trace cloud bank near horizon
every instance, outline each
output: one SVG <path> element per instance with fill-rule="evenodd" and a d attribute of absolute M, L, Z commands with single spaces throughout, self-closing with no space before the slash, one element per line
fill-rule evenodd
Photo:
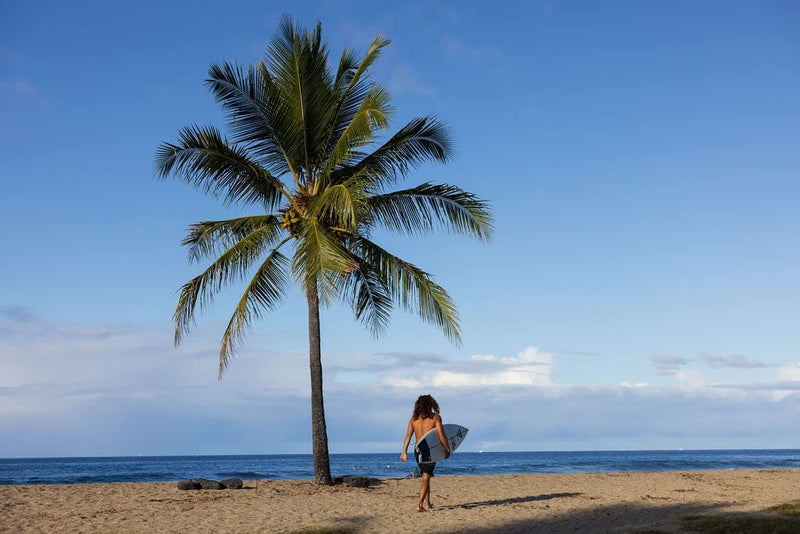
<path fill-rule="evenodd" d="M 442 406 L 445 418 L 472 428 L 465 450 L 562 450 L 684 448 L 768 448 L 796 446 L 794 433 L 800 412 L 800 361 L 774 367 L 774 381 L 728 383 L 710 380 L 707 375 L 721 360 L 653 357 L 654 377 L 669 369 L 669 385 L 648 385 L 648 378 L 593 387 L 567 382 L 555 372 L 559 356 L 529 345 L 513 356 L 477 354 L 463 359 L 427 353 L 325 354 L 326 404 L 331 452 L 389 452 L 399 449 L 413 400 L 421 393 L 434 393 Z M 169 325 L 160 328 L 52 323 L 19 308 L 3 310 L 0 322 L 0 429 L 9 438 L 0 445 L 0 457 L 140 454 L 309 453 L 310 437 L 307 364 L 305 351 L 279 352 L 257 349 L 263 341 L 252 337 L 222 381 L 216 381 L 217 340 L 194 335 L 179 351 L 172 348 Z M 754 367 L 754 361 L 741 358 L 726 360 L 733 367 Z"/>

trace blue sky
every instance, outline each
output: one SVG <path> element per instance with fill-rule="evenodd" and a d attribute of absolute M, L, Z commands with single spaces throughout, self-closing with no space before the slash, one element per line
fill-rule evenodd
<path fill-rule="evenodd" d="M 310 452 L 306 314 L 299 291 L 258 324 L 222 382 L 216 380 L 217 345 L 238 291 L 225 292 L 178 351 L 172 347 L 171 317 L 179 287 L 199 271 L 180 246 L 184 228 L 193 222 L 241 214 L 175 181 L 156 181 L 152 169 L 155 148 L 190 123 L 222 125 L 222 114 L 203 85 L 209 64 L 223 60 L 248 63 L 261 57 L 284 12 L 309 26 L 320 20 L 334 56 L 346 45 L 363 51 L 378 32 L 393 40 L 372 74 L 393 93 L 395 130 L 413 116 L 435 113 L 451 127 L 458 153 L 450 165 L 422 167 L 407 180 L 454 183 L 491 201 L 497 237 L 488 245 L 445 234 L 416 239 L 382 235 L 386 247 L 434 274 L 460 305 L 464 345 L 454 348 L 436 330 L 399 311 L 386 334 L 375 340 L 338 305 L 323 312 L 323 356 L 331 452 L 391 452 L 399 449 L 414 398 L 431 392 L 442 404 L 444 419 L 471 428 L 464 450 L 537 450 L 795 447 L 800 410 L 800 180 L 800 6 L 792 1 L 563 2 L 541 1 L 487 6 L 485 2 L 236 2 L 95 2 L 2 3 L 0 15 L 0 159 L 3 163 L 0 208 L 0 431 L 0 456 L 32 456 Z"/>

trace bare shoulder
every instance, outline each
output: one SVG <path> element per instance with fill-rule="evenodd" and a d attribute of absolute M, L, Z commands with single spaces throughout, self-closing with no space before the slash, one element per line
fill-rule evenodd
<path fill-rule="evenodd" d="M 442 422 L 442 419 L 440 415 L 438 414 L 434 414 L 434 418 L 435 422 L 440 423 Z"/>

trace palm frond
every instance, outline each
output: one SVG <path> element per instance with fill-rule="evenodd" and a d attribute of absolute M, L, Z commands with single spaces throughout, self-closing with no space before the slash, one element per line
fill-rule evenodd
<path fill-rule="evenodd" d="M 157 174 L 163 179 L 172 174 L 182 177 L 185 182 L 198 188 L 204 192 L 223 197 L 224 201 L 229 204 L 259 204 L 271 210 L 278 206 L 285 192 L 283 183 L 250 158 L 246 151 L 238 146 L 229 144 L 215 127 L 190 126 L 180 130 L 178 144 L 164 143 L 157 149 L 155 164 Z"/>
<path fill-rule="evenodd" d="M 317 282 L 321 302 L 328 304 L 335 299 L 338 293 L 337 286 L 331 279 L 325 277 L 329 274 L 338 275 L 350 274 L 357 266 L 356 259 L 330 230 L 315 217 L 310 217 L 304 224 L 295 241 L 295 252 L 292 263 L 292 272 L 296 279 L 301 281 L 304 288 L 309 287 L 312 280 Z"/>
<path fill-rule="evenodd" d="M 336 89 L 341 89 L 349 84 L 353 76 L 355 71 L 358 67 L 358 60 L 355 51 L 350 48 L 344 48 L 338 66 L 334 85 Z"/>
<path fill-rule="evenodd" d="M 257 230 L 263 228 L 264 232 L 262 234 L 265 244 L 271 244 L 277 240 L 280 235 L 280 221 L 275 215 L 255 215 L 220 221 L 206 221 L 190 225 L 187 229 L 186 236 L 182 242 L 183 245 L 188 247 L 189 262 L 194 262 L 207 257 L 218 254 Z M 269 235 L 271 230 L 273 235 Z"/>
<path fill-rule="evenodd" d="M 272 76 L 261 61 L 251 65 L 246 69 L 235 63 L 224 62 L 210 67 L 206 84 L 227 115 L 228 128 L 235 142 L 246 145 L 259 159 L 266 169 L 277 176 L 296 172 L 292 165 L 293 159 L 287 151 L 283 137 L 290 119 L 288 109 L 272 82 Z"/>
<path fill-rule="evenodd" d="M 354 54 L 347 49 L 342 56 L 336 78 L 334 89 L 339 96 L 331 124 L 330 144 L 331 148 L 322 175 L 326 178 L 332 170 L 348 159 L 352 149 L 365 144 L 373 139 L 373 132 L 377 129 L 384 129 L 388 127 L 388 118 L 392 111 L 388 91 L 378 84 L 369 80 L 366 75 L 369 68 L 378 58 L 382 49 L 392 42 L 378 34 L 374 39 L 361 61 L 356 65 Z"/>
<path fill-rule="evenodd" d="M 365 262 L 361 262 L 356 270 L 347 276 L 343 285 L 341 295 L 350 305 L 353 310 L 355 318 L 368 328 L 375 337 L 381 334 L 388 326 L 393 306 L 393 302 L 387 285 L 377 272 L 371 269 Z"/>
<path fill-rule="evenodd" d="M 331 148 L 321 174 L 326 180 L 333 170 L 344 164 L 354 164 L 359 153 L 354 150 L 363 146 L 373 140 L 375 131 L 388 128 L 388 116 L 392 110 L 389 104 L 390 97 L 386 89 L 377 84 L 373 84 L 364 95 L 353 95 L 354 104 L 360 99 L 360 104 L 353 112 L 349 108 L 349 102 L 345 102 L 341 111 L 340 122 L 333 124 L 333 137 L 336 141 Z"/>
<path fill-rule="evenodd" d="M 379 33 L 373 40 L 365 54 L 356 67 L 354 64 L 352 75 L 347 81 L 347 85 L 352 88 L 367 72 L 372 65 L 378 58 L 382 49 L 392 43 Z M 344 62 L 340 62 L 339 72 L 337 74 L 337 81 L 339 81 L 343 70 L 342 66 Z M 352 60 L 349 64 L 353 65 Z"/>
<path fill-rule="evenodd" d="M 355 177 L 371 180 L 377 190 L 403 176 L 414 166 L 430 160 L 446 162 L 452 151 L 451 141 L 446 128 L 440 121 L 433 117 L 423 117 L 412 120 L 380 147 L 357 163 L 334 172 L 332 178 L 332 183 L 342 183 Z"/>
<path fill-rule="evenodd" d="M 195 311 L 198 303 L 201 311 L 211 302 L 216 294 L 228 283 L 240 280 L 251 266 L 267 249 L 272 237 L 273 229 L 270 225 L 259 228 L 236 243 L 219 256 L 205 271 L 185 284 L 180 291 L 177 307 L 173 317 L 176 325 L 175 334 L 175 346 L 179 345 L 183 337 L 190 329 L 194 323 Z"/>
<path fill-rule="evenodd" d="M 236 307 L 223 336 L 219 356 L 219 379 L 223 375 L 237 347 L 251 327 L 253 321 L 261 317 L 262 313 L 273 309 L 283 298 L 290 280 L 287 274 L 289 264 L 289 260 L 275 248 L 266 258 L 257 271 L 245 290 Z"/>
<path fill-rule="evenodd" d="M 325 226 L 350 234 L 355 234 L 362 219 L 362 215 L 364 211 L 365 193 L 363 184 L 352 182 L 348 185 L 340 184 L 327 187 L 313 199 L 309 205 L 310 213 L 325 222 Z"/>
<path fill-rule="evenodd" d="M 455 304 L 445 289 L 434 282 L 429 274 L 410 263 L 391 254 L 374 243 L 364 238 L 354 238 L 352 243 L 357 255 L 376 273 L 387 287 L 389 296 L 405 310 L 416 314 L 424 321 L 440 328 L 448 339 L 457 345 L 461 343 L 459 319 Z"/>
<path fill-rule="evenodd" d="M 471 235 L 482 241 L 488 241 L 493 233 L 493 222 L 487 203 L 471 193 L 467 192 L 454 185 L 424 183 L 413 188 L 369 197 L 365 200 L 373 219 L 388 228 L 413 235 L 430 232 L 441 228 L 461 234 Z"/>
<path fill-rule="evenodd" d="M 293 165 L 308 172 L 317 167 L 324 160 L 329 123 L 335 108 L 334 78 L 328 70 L 328 56 L 327 45 L 321 41 L 321 24 L 317 25 L 312 31 L 302 30 L 294 26 L 291 18 L 284 16 L 281 22 L 281 28 L 276 38 L 272 40 L 268 48 L 268 68 L 273 77 L 273 86 L 279 93 L 282 101 L 289 111 L 291 118 L 286 124 L 282 139 L 286 154 L 293 158 Z M 314 178 L 306 175 L 301 181 Z"/>

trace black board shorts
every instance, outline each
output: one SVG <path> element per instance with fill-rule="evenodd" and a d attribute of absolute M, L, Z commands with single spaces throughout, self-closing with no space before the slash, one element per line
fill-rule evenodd
<path fill-rule="evenodd" d="M 430 455 L 427 449 L 423 451 L 415 451 L 415 458 L 421 473 L 426 473 L 431 476 L 433 476 L 436 462 L 432 462 L 422 463 L 422 460 L 427 457 L 429 460 Z"/>
<path fill-rule="evenodd" d="M 422 474 L 427 474 L 432 477 L 434 476 L 434 471 L 436 464 L 437 463 L 419 463 L 418 461 L 418 466 Z"/>

